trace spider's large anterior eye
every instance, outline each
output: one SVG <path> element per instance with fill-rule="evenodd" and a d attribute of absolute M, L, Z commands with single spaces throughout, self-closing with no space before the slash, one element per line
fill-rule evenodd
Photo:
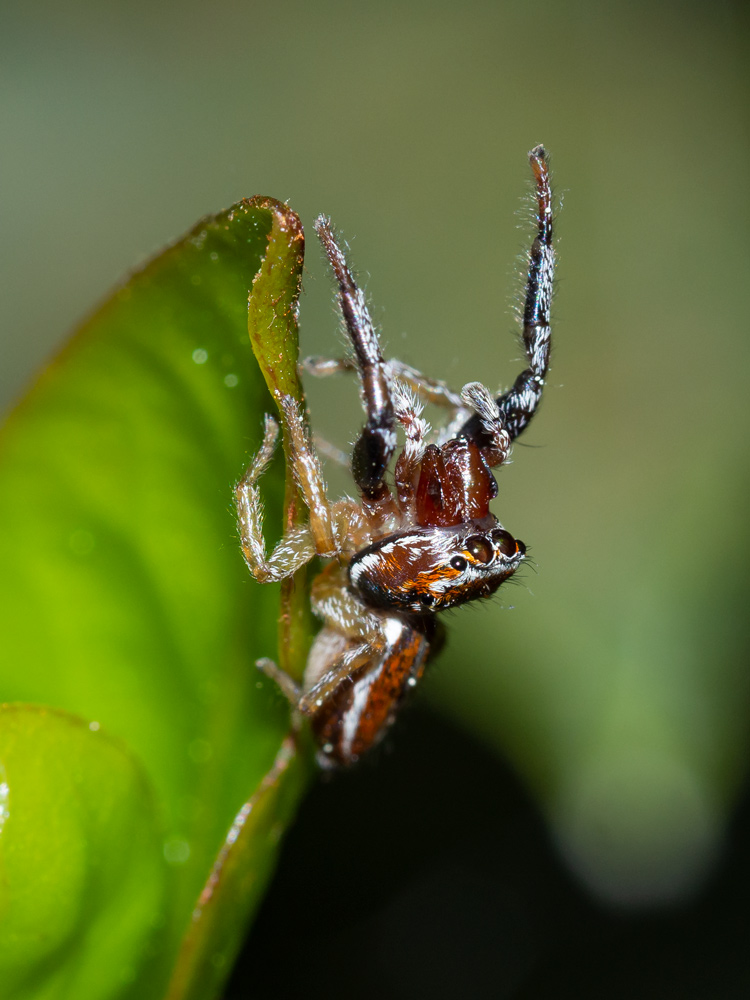
<path fill-rule="evenodd" d="M 467 561 L 464 557 L 460 556 L 456 556 L 451 559 L 450 564 L 452 568 L 460 572 L 466 569 L 467 565 Z"/>
<path fill-rule="evenodd" d="M 492 537 L 501 554 L 507 557 L 515 556 L 519 548 L 518 544 L 511 534 L 503 529 L 499 529 L 492 533 Z"/>
<path fill-rule="evenodd" d="M 493 547 L 485 537 L 481 536 L 471 536 L 466 543 L 466 549 L 477 561 L 485 564 L 491 561 L 494 554 Z"/>

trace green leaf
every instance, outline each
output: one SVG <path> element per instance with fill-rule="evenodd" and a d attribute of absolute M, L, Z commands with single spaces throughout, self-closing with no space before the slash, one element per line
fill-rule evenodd
<path fill-rule="evenodd" d="M 94 997 L 111 994 L 113 985 L 128 984 L 146 967 L 162 913 L 167 871 L 160 848 L 153 801 L 143 771 L 119 744 L 72 716 L 38 706 L 0 706 L 0 881 L 3 887 L 0 905 L 0 977 L 3 998 Z"/>
<path fill-rule="evenodd" d="M 276 853 L 281 830 L 290 817 L 309 773 L 300 760 L 294 739 L 284 742 L 273 765 L 250 800 L 245 803 L 235 818 L 195 908 L 168 991 L 168 1000 L 200 1000 L 217 995 L 240 947 L 245 926 L 260 897 L 270 867 L 260 862 Z M 248 309 L 248 330 L 255 355 L 268 388 L 275 398 L 281 393 L 294 396 L 301 404 L 305 402 L 298 376 L 297 308 L 304 255 L 304 235 L 297 215 L 273 200 L 257 198 L 252 202 L 273 212 L 265 257 L 254 281 Z M 311 620 L 305 567 L 282 583 L 279 622 L 279 664 L 293 676 L 301 677 L 307 657 Z M 286 461 L 284 524 L 289 527 L 306 515 L 288 456 L 288 435 L 283 438 Z"/>
<path fill-rule="evenodd" d="M 161 851 L 170 868 L 160 955 L 147 983 L 137 979 L 125 993 L 115 974 L 89 997 L 162 995 L 194 906 L 233 819 L 272 766 L 289 726 L 288 706 L 252 666 L 256 658 L 276 654 L 279 588 L 255 585 L 243 564 L 236 535 L 231 489 L 261 438 L 262 416 L 271 404 L 247 334 L 248 292 L 270 245 L 277 253 L 292 212 L 270 199 L 253 199 L 205 221 L 131 277 L 83 327 L 8 420 L 0 440 L 0 628 L 3 635 L 0 699 L 45 704 L 73 712 L 124 741 L 143 765 L 153 787 L 162 833 Z M 294 231 L 295 249 L 272 274 L 291 306 L 279 317 L 261 281 L 256 316 L 284 327 L 266 362 L 288 379 L 296 379 L 296 301 L 302 260 L 300 230 Z M 278 460 L 263 482 L 270 526 L 279 525 L 283 464 Z M 254 859 L 259 881 L 269 873 L 272 852 L 259 849 Z M 297 628 L 303 632 L 309 619 L 297 611 Z M 241 924 L 248 907 L 235 914 Z"/>
<path fill-rule="evenodd" d="M 259 901 L 269 869 L 264 862 L 267 855 L 274 856 L 278 848 L 280 835 L 293 812 L 306 778 L 305 770 L 301 766 L 294 742 L 291 738 L 282 745 L 274 765 L 251 800 L 242 807 L 230 829 L 193 914 L 193 921 L 185 939 L 168 994 L 168 1000 L 203 1000 L 217 995 L 241 945 L 246 916 Z"/>

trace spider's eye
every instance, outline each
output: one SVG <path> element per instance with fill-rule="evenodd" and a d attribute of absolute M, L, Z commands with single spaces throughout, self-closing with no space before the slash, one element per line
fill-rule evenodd
<path fill-rule="evenodd" d="M 456 556 L 451 559 L 450 564 L 452 568 L 460 572 L 466 569 L 467 565 L 467 561 L 464 557 L 460 556 Z"/>
<path fill-rule="evenodd" d="M 419 600 L 422 606 L 429 607 L 434 604 L 435 600 L 434 596 L 430 594 L 424 594 L 419 597 Z"/>
<path fill-rule="evenodd" d="M 481 536 L 473 536 L 468 539 L 466 543 L 466 549 L 478 562 L 485 563 L 489 563 L 492 559 L 494 554 L 493 547 L 485 537 Z"/>
<path fill-rule="evenodd" d="M 523 545 L 517 542 L 510 533 L 502 529 L 492 532 L 492 537 L 501 554 L 507 557 L 511 557 L 515 555 Z M 522 550 L 525 552 L 525 548 Z"/>

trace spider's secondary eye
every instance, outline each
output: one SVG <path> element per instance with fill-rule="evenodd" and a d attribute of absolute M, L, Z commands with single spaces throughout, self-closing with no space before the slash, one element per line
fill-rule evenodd
<path fill-rule="evenodd" d="M 492 532 L 492 537 L 501 554 L 507 557 L 511 557 L 515 555 L 519 549 L 519 545 L 510 533 L 502 529 Z"/>
<path fill-rule="evenodd" d="M 473 536 L 466 541 L 466 550 L 478 561 L 482 563 L 488 563 L 492 560 L 494 553 L 492 545 L 482 536 Z"/>
<path fill-rule="evenodd" d="M 460 572 L 466 569 L 467 565 L 467 561 L 464 557 L 460 556 L 456 556 L 451 559 L 450 563 L 451 567 Z"/>
<path fill-rule="evenodd" d="M 419 600 L 422 605 L 426 607 L 430 607 L 434 604 L 435 600 L 434 596 L 430 594 L 425 594 L 420 596 Z"/>

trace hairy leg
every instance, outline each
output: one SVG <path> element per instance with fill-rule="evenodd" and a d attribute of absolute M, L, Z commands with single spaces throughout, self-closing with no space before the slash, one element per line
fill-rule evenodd
<path fill-rule="evenodd" d="M 537 233 L 530 250 L 523 319 L 523 341 L 528 365 L 516 379 L 512 387 L 496 400 L 504 419 L 505 426 L 512 440 L 516 438 L 530 422 L 540 402 L 549 363 L 550 349 L 550 312 L 554 272 L 554 264 L 552 198 L 546 152 L 542 146 L 537 146 L 528 153 L 536 183 L 537 217 Z M 466 422 L 460 432 L 463 436 L 474 438 L 483 445 L 484 431 L 481 418 L 476 414 Z"/>
<path fill-rule="evenodd" d="M 383 479 L 396 446 L 394 423 L 395 417 L 391 394 L 391 372 L 383 358 L 375 329 L 367 307 L 364 294 L 356 284 L 328 219 L 322 216 L 316 220 L 315 227 L 338 284 L 338 301 L 353 347 L 361 382 L 366 421 L 354 448 L 352 459 L 353 477 L 365 503 L 371 507 L 374 516 L 378 517 L 379 507 L 389 508 L 390 492 Z"/>
<path fill-rule="evenodd" d="M 320 460 L 310 440 L 306 424 L 299 405 L 293 397 L 279 393 L 276 401 L 283 413 L 289 442 L 290 458 L 295 478 L 309 512 L 309 528 L 314 540 L 317 554 L 323 556 L 335 556 L 338 552 L 331 510 Z"/>
<path fill-rule="evenodd" d="M 266 415 L 264 438 L 260 449 L 241 480 L 235 488 L 235 496 L 243 555 L 250 572 L 257 581 L 262 583 L 279 581 L 291 575 L 313 558 L 316 552 L 313 538 L 309 529 L 305 527 L 293 530 L 283 537 L 269 557 L 266 553 L 263 526 L 263 506 L 257 483 L 269 464 L 274 451 L 278 434 L 278 425 L 272 417 Z"/>

